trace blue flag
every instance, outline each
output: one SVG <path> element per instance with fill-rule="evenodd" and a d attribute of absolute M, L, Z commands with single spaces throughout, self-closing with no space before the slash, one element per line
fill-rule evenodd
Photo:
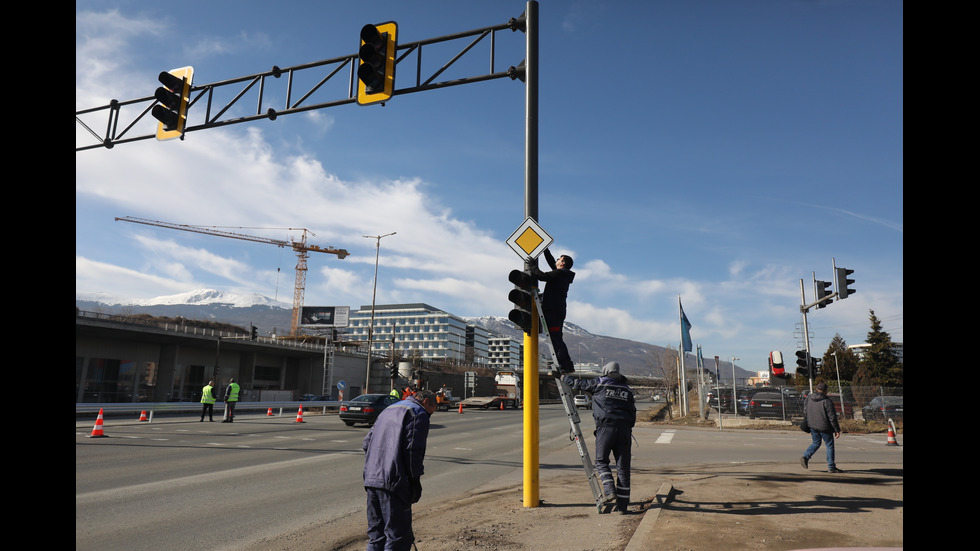
<path fill-rule="evenodd" d="M 690 331 L 692 325 L 687 318 L 684 312 L 679 300 L 682 342 L 683 352 L 691 352 L 693 349 Z"/>

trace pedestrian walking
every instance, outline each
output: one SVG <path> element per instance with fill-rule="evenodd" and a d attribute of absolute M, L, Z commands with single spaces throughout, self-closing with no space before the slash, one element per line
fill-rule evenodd
<path fill-rule="evenodd" d="M 828 388 L 826 384 L 822 382 L 817 385 L 816 390 L 805 398 L 804 418 L 809 427 L 812 440 L 811 444 L 806 450 L 801 458 L 801 465 L 806 469 L 810 460 L 823 443 L 826 448 L 826 456 L 829 473 L 842 473 L 843 471 L 837 468 L 835 458 L 835 438 L 839 438 L 841 431 L 833 401 L 827 396 Z"/>

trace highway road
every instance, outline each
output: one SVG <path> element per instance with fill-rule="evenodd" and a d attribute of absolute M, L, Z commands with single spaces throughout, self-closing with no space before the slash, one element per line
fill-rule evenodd
<path fill-rule="evenodd" d="M 364 526 L 364 493 L 361 484 L 363 453 L 360 448 L 367 426 L 346 427 L 335 415 L 304 415 L 304 423 L 295 423 L 295 415 L 271 417 L 249 412 L 230 424 L 199 422 L 197 417 L 156 417 L 152 423 L 106 418 L 103 430 L 107 438 L 90 438 L 94 421 L 76 421 L 76 550 L 170 550 L 203 547 L 219 550 L 261 549 L 264 542 L 319 527 L 321 533 L 332 533 L 332 526 Z M 522 410 L 467 410 L 462 414 L 441 411 L 433 415 L 420 506 L 454 499 L 501 476 L 521 481 L 523 448 Z M 646 425 L 635 428 L 634 467 L 665 469 L 758 462 L 796 463 L 806 444 L 806 435 L 791 431 L 688 429 L 663 425 Z M 540 478 L 582 469 L 580 459 L 568 436 L 568 421 L 561 405 L 544 405 L 540 417 Z M 848 463 L 893 462 L 902 449 L 883 445 L 884 435 L 850 435 L 838 441 L 838 457 L 846 469 Z M 589 411 L 581 410 L 583 432 L 587 435 L 591 453 L 593 424 Z M 811 468 L 819 468 L 820 461 L 811 461 Z M 588 488 L 583 469 L 582 486 Z"/>
<path fill-rule="evenodd" d="M 335 414 L 319 415 L 304 414 L 303 423 L 296 423 L 295 415 L 282 417 L 251 413 L 237 416 L 235 423 L 199 422 L 197 417 L 156 417 L 152 423 L 106 419 L 103 425 L 104 438 L 90 438 L 94 422 L 76 422 L 76 550 L 186 549 L 204 546 L 216 549 L 240 549 L 259 541 L 328 521 L 364 522 L 364 495 L 361 472 L 363 464 L 362 440 L 368 429 L 365 425 L 345 426 Z M 523 412 L 519 410 L 466 410 L 462 415 L 454 411 L 434 413 L 428 443 L 423 501 L 452 498 L 506 473 L 523 469 Z M 579 459 L 568 437 L 568 421 L 561 405 L 546 405 L 540 410 L 541 457 L 567 447 L 572 461 Z M 589 414 L 583 418 L 583 431 L 590 435 L 594 427 Z"/>

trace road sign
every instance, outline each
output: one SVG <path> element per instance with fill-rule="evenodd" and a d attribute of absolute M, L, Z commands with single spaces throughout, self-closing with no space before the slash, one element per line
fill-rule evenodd
<path fill-rule="evenodd" d="M 342 380 L 338 382 L 337 385 L 338 390 L 344 390 L 346 387 L 346 382 Z"/>
<path fill-rule="evenodd" d="M 508 238 L 507 243 L 523 260 L 531 260 L 536 258 L 547 248 L 553 243 L 553 239 L 532 218 L 528 217 L 520 227 Z"/>

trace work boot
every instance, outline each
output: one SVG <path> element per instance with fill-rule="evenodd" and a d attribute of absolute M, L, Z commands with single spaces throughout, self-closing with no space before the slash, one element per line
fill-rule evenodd
<path fill-rule="evenodd" d="M 808 460 L 805 456 L 801 456 L 800 462 L 802 466 L 804 469 L 808 469 Z"/>

